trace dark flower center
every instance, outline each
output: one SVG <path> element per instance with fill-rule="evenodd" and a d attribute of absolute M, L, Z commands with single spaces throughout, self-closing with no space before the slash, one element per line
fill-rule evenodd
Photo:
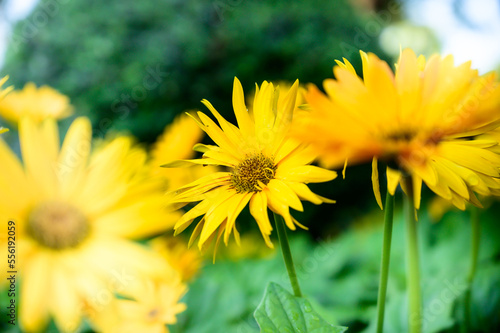
<path fill-rule="evenodd" d="M 75 247 L 81 243 L 89 234 L 89 225 L 85 216 L 75 207 L 67 203 L 56 201 L 49 201 L 41 204 L 32 210 L 28 218 L 27 231 L 34 239 L 44 246 L 54 249 L 62 249 Z"/>
<path fill-rule="evenodd" d="M 247 156 L 242 162 L 235 167 L 231 175 L 232 188 L 235 188 L 238 193 L 247 192 L 258 192 L 262 190 L 260 183 L 267 185 L 272 178 L 273 180 L 277 168 L 274 164 L 273 159 L 267 157 L 261 153 L 253 155 Z"/>

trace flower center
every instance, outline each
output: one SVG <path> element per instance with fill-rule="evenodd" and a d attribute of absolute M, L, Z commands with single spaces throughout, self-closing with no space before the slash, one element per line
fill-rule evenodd
<path fill-rule="evenodd" d="M 388 135 L 387 134 L 387 139 L 392 141 L 401 142 L 408 142 L 412 140 L 416 135 L 416 132 L 411 130 L 402 130 L 394 132 L 393 132 Z"/>
<path fill-rule="evenodd" d="M 89 225 L 87 219 L 78 209 L 71 205 L 63 202 L 53 201 L 49 201 L 41 204 L 31 211 L 28 220 L 27 231 L 34 239 L 44 246 L 54 249 L 61 249 L 75 247 L 81 243 L 89 234 Z"/>
<path fill-rule="evenodd" d="M 158 308 L 154 308 L 148 312 L 147 317 L 150 321 L 156 321 L 160 313 L 159 309 Z"/>
<path fill-rule="evenodd" d="M 273 159 L 265 156 L 261 153 L 253 155 L 247 156 L 242 162 L 235 167 L 231 175 L 232 188 L 236 189 L 237 193 L 246 192 L 258 192 L 262 190 L 260 183 L 267 185 L 271 179 L 273 179 L 277 168 L 274 164 Z"/>

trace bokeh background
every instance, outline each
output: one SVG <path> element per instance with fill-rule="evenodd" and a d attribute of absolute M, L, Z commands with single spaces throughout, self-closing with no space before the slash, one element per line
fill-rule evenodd
<path fill-rule="evenodd" d="M 427 56 L 437 52 L 454 54 L 457 63 L 469 60 L 482 74 L 500 67 L 500 2 L 493 0 L 386 1 L 382 0 L 299 1 L 197 0 L 190 1 L 168 0 L 144 1 L 122 0 L 0 0 L 0 76 L 10 75 L 9 83 L 19 89 L 27 82 L 51 86 L 68 96 L 75 109 L 75 117 L 83 115 L 91 118 L 96 139 L 115 133 L 130 133 L 146 145 L 153 143 L 166 126 L 179 114 L 187 110 L 204 109 L 199 100 L 206 98 L 229 120 L 233 121 L 231 98 L 233 77 L 239 77 L 247 94 L 264 80 L 311 82 L 320 85 L 324 78 L 331 77 L 334 60 L 345 57 L 360 71 L 359 49 L 373 53 L 393 64 L 401 48 L 408 47 Z M 361 165 L 347 168 L 347 180 L 340 179 L 312 187 L 320 194 L 337 200 L 337 205 L 305 206 L 305 212 L 295 216 L 310 227 L 310 232 L 299 231 L 292 237 L 307 293 L 314 297 L 327 320 L 350 326 L 353 332 L 370 329 L 374 312 L 378 274 L 381 212 L 377 209 L 371 188 L 371 166 Z M 191 286 L 186 298 L 188 308 L 171 332 L 253 332 L 257 329 L 251 315 L 261 296 L 266 282 L 272 279 L 286 284 L 279 255 L 261 249 L 264 245 L 258 237 L 249 241 L 248 251 L 228 250 L 214 266 L 209 262 Z M 459 271 L 467 271 L 468 213 L 451 212 L 437 225 L 424 212 L 421 218 L 423 233 L 422 245 L 430 267 L 424 274 L 427 306 L 431 304 Z M 499 208 L 493 201 L 484 214 L 484 241 L 474 323 L 477 330 L 486 332 L 500 325 L 500 265 L 499 226 L 495 221 Z M 388 331 L 403 332 L 404 318 L 399 312 L 404 299 L 404 269 L 399 218 L 397 218 L 390 298 Z M 459 301 L 429 308 L 427 332 L 453 332 L 460 321 Z M 248 214 L 243 214 L 240 223 L 249 235 L 256 229 Z M 3 137 L 13 148 L 18 145 L 14 129 Z M 62 121 L 62 129 L 67 128 L 71 122 L 71 118 Z M 425 201 L 432 201 L 432 196 L 425 191 Z"/>

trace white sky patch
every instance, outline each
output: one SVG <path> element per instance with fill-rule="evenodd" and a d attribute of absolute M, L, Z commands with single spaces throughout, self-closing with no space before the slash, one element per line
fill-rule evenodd
<path fill-rule="evenodd" d="M 415 24 L 426 26 L 434 30 L 442 45 L 441 54 L 453 54 L 456 64 L 471 60 L 473 68 L 477 68 L 482 73 L 497 69 L 500 64 L 500 7 L 497 0 L 464 0 L 462 11 L 467 21 L 463 22 L 455 13 L 453 7 L 453 0 L 420 0 L 409 0 L 405 5 L 405 11 L 409 20 Z"/>
<path fill-rule="evenodd" d="M 15 21 L 23 19 L 28 16 L 38 2 L 40 0 L 7 0 L 5 7 L 5 14 L 10 21 Z"/>
<path fill-rule="evenodd" d="M 7 48 L 11 31 L 11 25 L 17 21 L 26 18 L 29 14 L 35 7 L 39 0 L 7 0 L 0 8 L 0 68 L 2 67 L 5 59 L 5 55 Z"/>

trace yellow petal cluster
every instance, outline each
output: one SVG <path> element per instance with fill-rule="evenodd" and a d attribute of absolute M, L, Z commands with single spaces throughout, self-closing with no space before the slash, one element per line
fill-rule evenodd
<path fill-rule="evenodd" d="M 308 148 L 287 135 L 294 115 L 298 86 L 298 81 L 293 84 L 289 90 L 278 90 L 272 83 L 264 82 L 256 91 L 251 111 L 247 110 L 241 83 L 235 77 L 233 91 L 233 106 L 237 121 L 238 127 L 226 121 L 206 99 L 202 101 L 216 119 L 218 124 L 202 112 L 191 115 L 201 129 L 206 132 L 216 145 L 196 144 L 195 149 L 203 154 L 202 158 L 172 162 L 166 165 L 170 167 L 188 166 L 193 164 L 223 166 L 227 170 L 208 175 L 180 188 L 172 202 L 183 204 L 198 202 L 195 207 L 188 211 L 175 225 L 176 234 L 182 232 L 197 218 L 201 217 L 191 237 L 191 243 L 199 237 L 198 246 L 202 249 L 214 238 L 217 246 L 223 235 L 226 246 L 232 232 L 239 243 L 239 235 L 236 225 L 236 219 L 245 206 L 249 206 L 250 212 L 256 222 L 267 245 L 273 247 L 270 237 L 272 229 L 268 214 L 268 208 L 283 217 L 288 228 L 294 230 L 299 223 L 290 215 L 290 208 L 303 211 L 301 200 L 307 200 L 315 204 L 332 201 L 315 194 L 308 188 L 307 183 L 328 181 L 337 177 L 335 172 L 309 165 L 315 157 Z"/>
<path fill-rule="evenodd" d="M 480 139 L 475 137 L 499 126 L 500 114 L 500 89 L 495 72 L 480 76 L 471 66 L 470 62 L 455 66 L 452 56 L 441 57 L 436 54 L 427 60 L 422 56 L 417 57 L 411 49 L 404 49 L 394 71 L 374 54 L 361 52 L 363 67 L 363 78 L 358 77 L 352 65 L 345 59 L 334 68 L 335 79 L 326 79 L 323 84 L 326 95 L 313 85 L 309 86 L 305 97 L 312 110 L 300 116 L 294 129 L 296 137 L 313 146 L 325 165 L 332 167 L 372 160 L 374 190 L 377 200 L 381 204 L 378 180 L 378 160 L 386 161 L 388 189 L 393 194 L 404 176 L 412 176 L 415 192 L 415 207 L 419 207 L 422 181 L 433 191 L 463 210 L 467 201 L 480 206 L 474 193 L 489 195 L 498 190 L 500 156 L 496 154 L 497 144 L 496 140 Z"/>

